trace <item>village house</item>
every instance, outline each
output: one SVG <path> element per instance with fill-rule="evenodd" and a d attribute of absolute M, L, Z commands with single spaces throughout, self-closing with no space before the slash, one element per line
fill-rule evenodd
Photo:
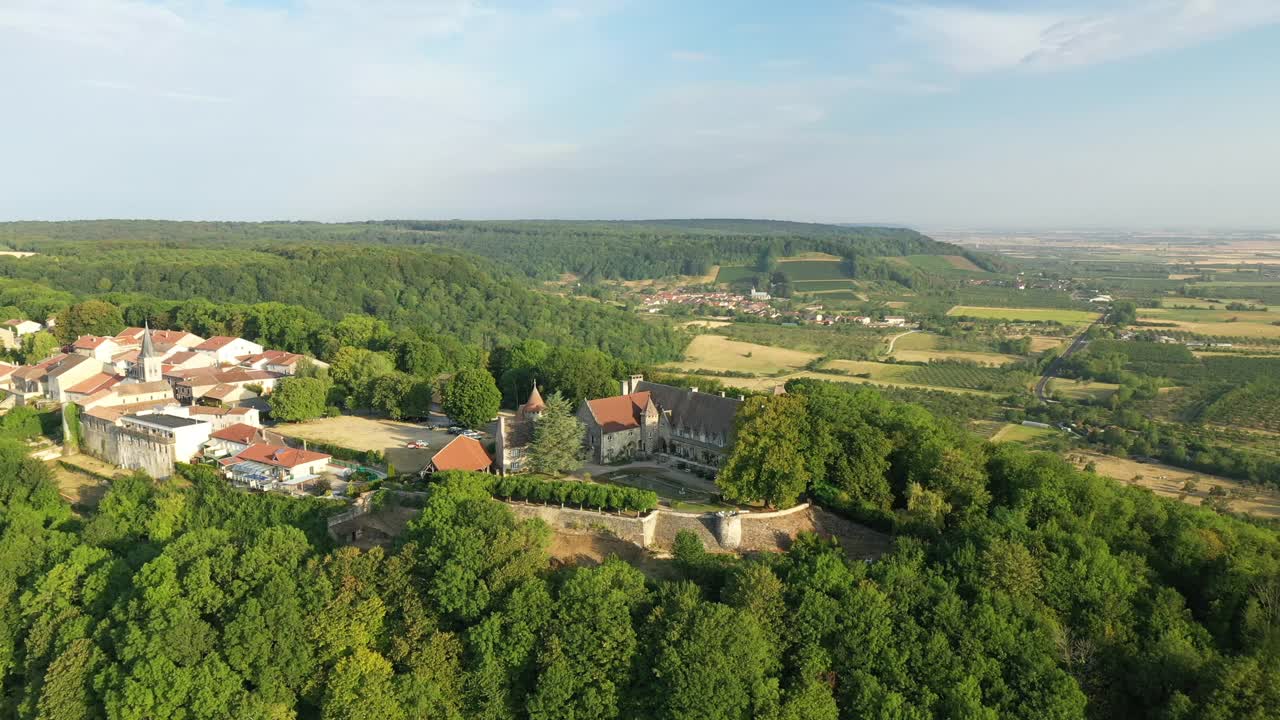
<path fill-rule="evenodd" d="M 249 370 L 242 368 L 198 368 L 191 370 L 169 372 L 164 377 L 171 382 L 176 399 L 182 404 L 187 405 L 203 401 L 203 404 L 232 405 L 260 396 L 253 388 L 260 388 L 263 395 L 268 395 L 281 375 L 263 370 Z"/>
<path fill-rule="evenodd" d="M 732 445 L 734 422 L 743 398 L 733 398 L 644 381 L 638 374 L 623 382 L 620 396 L 584 401 L 576 414 L 586 427 L 585 443 L 593 462 L 610 463 L 627 458 L 649 455 L 664 456 L 711 470 L 720 466 Z"/>
<path fill-rule="evenodd" d="M 45 394 L 49 368 L 69 356 L 65 354 L 56 354 L 34 365 L 20 367 L 10 374 L 10 392 L 14 396 L 17 405 L 25 405 L 41 399 Z"/>
<path fill-rule="evenodd" d="M 204 339 L 192 333 L 181 330 L 152 330 L 148 327 L 129 327 L 117 334 L 114 339 L 122 346 L 140 345 L 145 334 L 150 333 L 154 344 L 162 352 L 170 349 L 183 350 L 189 350 L 204 342 Z"/>
<path fill-rule="evenodd" d="M 298 487 L 317 479 L 328 467 L 331 457 L 323 453 L 271 444 L 262 443 L 251 445 L 239 453 L 221 462 L 231 480 L 255 489 L 274 489 L 279 486 Z"/>
<path fill-rule="evenodd" d="M 209 457 L 222 457 L 238 455 L 252 445 L 267 443 L 266 433 L 262 428 L 243 423 L 236 423 L 217 430 L 211 433 L 209 440 L 205 447 L 205 455 Z"/>
<path fill-rule="evenodd" d="M 168 411 L 173 414 L 196 418 L 210 423 L 216 431 L 233 425 L 242 424 L 249 425 L 253 427 L 261 427 L 260 414 L 257 408 L 237 406 L 228 408 L 193 405 L 189 406 L 176 406 Z"/>
<path fill-rule="evenodd" d="M 17 350 L 21 348 L 22 338 L 27 335 L 40 331 L 42 327 L 39 323 L 28 320 L 11 319 L 0 323 L 0 347 L 6 350 Z"/>
<path fill-rule="evenodd" d="M 263 370 L 283 376 L 291 376 L 296 374 L 300 364 L 307 362 L 318 368 L 329 368 L 328 364 L 304 355 L 275 350 L 266 350 L 261 353 L 238 358 L 238 365 L 243 368 L 257 370 Z"/>
<path fill-rule="evenodd" d="M 73 353 L 79 355 L 92 358 L 104 364 L 111 364 L 115 355 L 121 352 L 123 348 L 114 338 L 110 337 L 85 335 L 76 339 L 72 345 Z"/>
<path fill-rule="evenodd" d="M 107 366 L 92 355 L 70 354 L 48 367 L 45 382 L 45 398 L 57 402 L 65 402 L 67 390 L 74 387 L 80 383 L 103 373 Z"/>
<path fill-rule="evenodd" d="M 264 350 L 263 346 L 238 337 L 222 336 L 214 336 L 191 348 L 192 350 L 209 355 L 216 365 L 226 365 L 235 364 L 238 358 L 245 356 L 262 354 Z"/>

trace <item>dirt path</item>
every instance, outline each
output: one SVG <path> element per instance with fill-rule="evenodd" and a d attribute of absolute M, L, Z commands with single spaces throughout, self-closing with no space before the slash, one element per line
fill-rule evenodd
<path fill-rule="evenodd" d="M 910 330 L 890 338 L 886 355 L 893 355 L 895 344 L 901 338 L 914 333 L 921 332 L 918 330 Z"/>

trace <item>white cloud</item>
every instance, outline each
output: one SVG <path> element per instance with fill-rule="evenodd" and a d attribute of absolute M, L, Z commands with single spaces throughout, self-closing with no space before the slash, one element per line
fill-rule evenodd
<path fill-rule="evenodd" d="M 937 55 L 948 67 L 959 72 L 982 72 L 1017 67 L 1050 70 L 1107 62 L 1192 45 L 1246 29 L 1280 22 L 1280 3 L 1275 0 L 1143 0 L 1128 4 L 1113 3 L 1106 10 L 1053 12 L 1003 12 L 971 8 L 930 5 L 893 6 L 889 9 L 901 19 L 903 32 Z"/>

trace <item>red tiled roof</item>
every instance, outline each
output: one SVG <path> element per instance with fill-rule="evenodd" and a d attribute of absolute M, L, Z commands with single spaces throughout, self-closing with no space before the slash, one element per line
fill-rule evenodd
<path fill-rule="evenodd" d="M 431 460 L 431 466 L 437 471 L 457 470 L 472 471 L 480 471 L 487 470 L 492 464 L 492 460 L 479 441 L 465 436 L 458 436 L 434 455 Z"/>
<path fill-rule="evenodd" d="M 168 363 L 175 365 L 180 365 L 200 355 L 193 351 L 180 351 L 172 354 L 167 360 Z"/>
<path fill-rule="evenodd" d="M 114 342 L 114 338 L 95 336 L 80 336 L 73 345 L 76 349 L 96 349 L 109 340 Z"/>
<path fill-rule="evenodd" d="M 612 432 L 639 427 L 643 412 L 650 402 L 650 393 L 646 391 L 630 394 L 592 400 L 588 400 L 588 406 L 603 432 Z"/>
<path fill-rule="evenodd" d="M 252 426 L 241 423 L 236 423 L 210 434 L 212 438 L 248 445 L 252 443 L 257 435 L 258 429 Z"/>
<path fill-rule="evenodd" d="M 324 459 L 328 459 L 332 456 L 322 453 L 267 444 L 254 444 L 240 452 L 237 457 L 241 459 L 279 467 L 292 468 L 307 463 Z"/>
<path fill-rule="evenodd" d="M 15 371 L 19 369 L 19 366 L 4 363 L 0 363 L 0 378 L 6 377 Z"/>
<path fill-rule="evenodd" d="M 84 394 L 88 395 L 104 389 L 110 388 L 123 380 L 120 376 L 107 373 L 98 373 L 65 390 L 69 393 Z"/>
<path fill-rule="evenodd" d="M 214 336 L 197 345 L 194 349 L 212 351 L 220 349 L 240 339 L 240 338 L 228 336 Z"/>

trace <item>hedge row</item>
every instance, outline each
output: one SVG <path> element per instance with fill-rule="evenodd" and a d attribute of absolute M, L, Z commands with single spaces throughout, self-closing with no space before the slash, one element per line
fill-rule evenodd
<path fill-rule="evenodd" d="M 337 459 L 369 466 L 382 466 L 384 462 L 383 452 L 377 450 L 363 451 L 323 442 L 307 440 L 306 445 L 308 450 L 325 453 Z M 302 442 L 295 439 L 294 443 L 300 446 Z"/>
<path fill-rule="evenodd" d="M 502 498 L 565 505 L 576 505 L 579 509 L 588 508 L 619 512 L 646 512 L 656 509 L 658 505 L 658 495 L 652 491 L 609 485 L 572 481 L 543 480 L 527 477 L 515 476 L 495 479 L 491 486 L 491 493 Z"/>

